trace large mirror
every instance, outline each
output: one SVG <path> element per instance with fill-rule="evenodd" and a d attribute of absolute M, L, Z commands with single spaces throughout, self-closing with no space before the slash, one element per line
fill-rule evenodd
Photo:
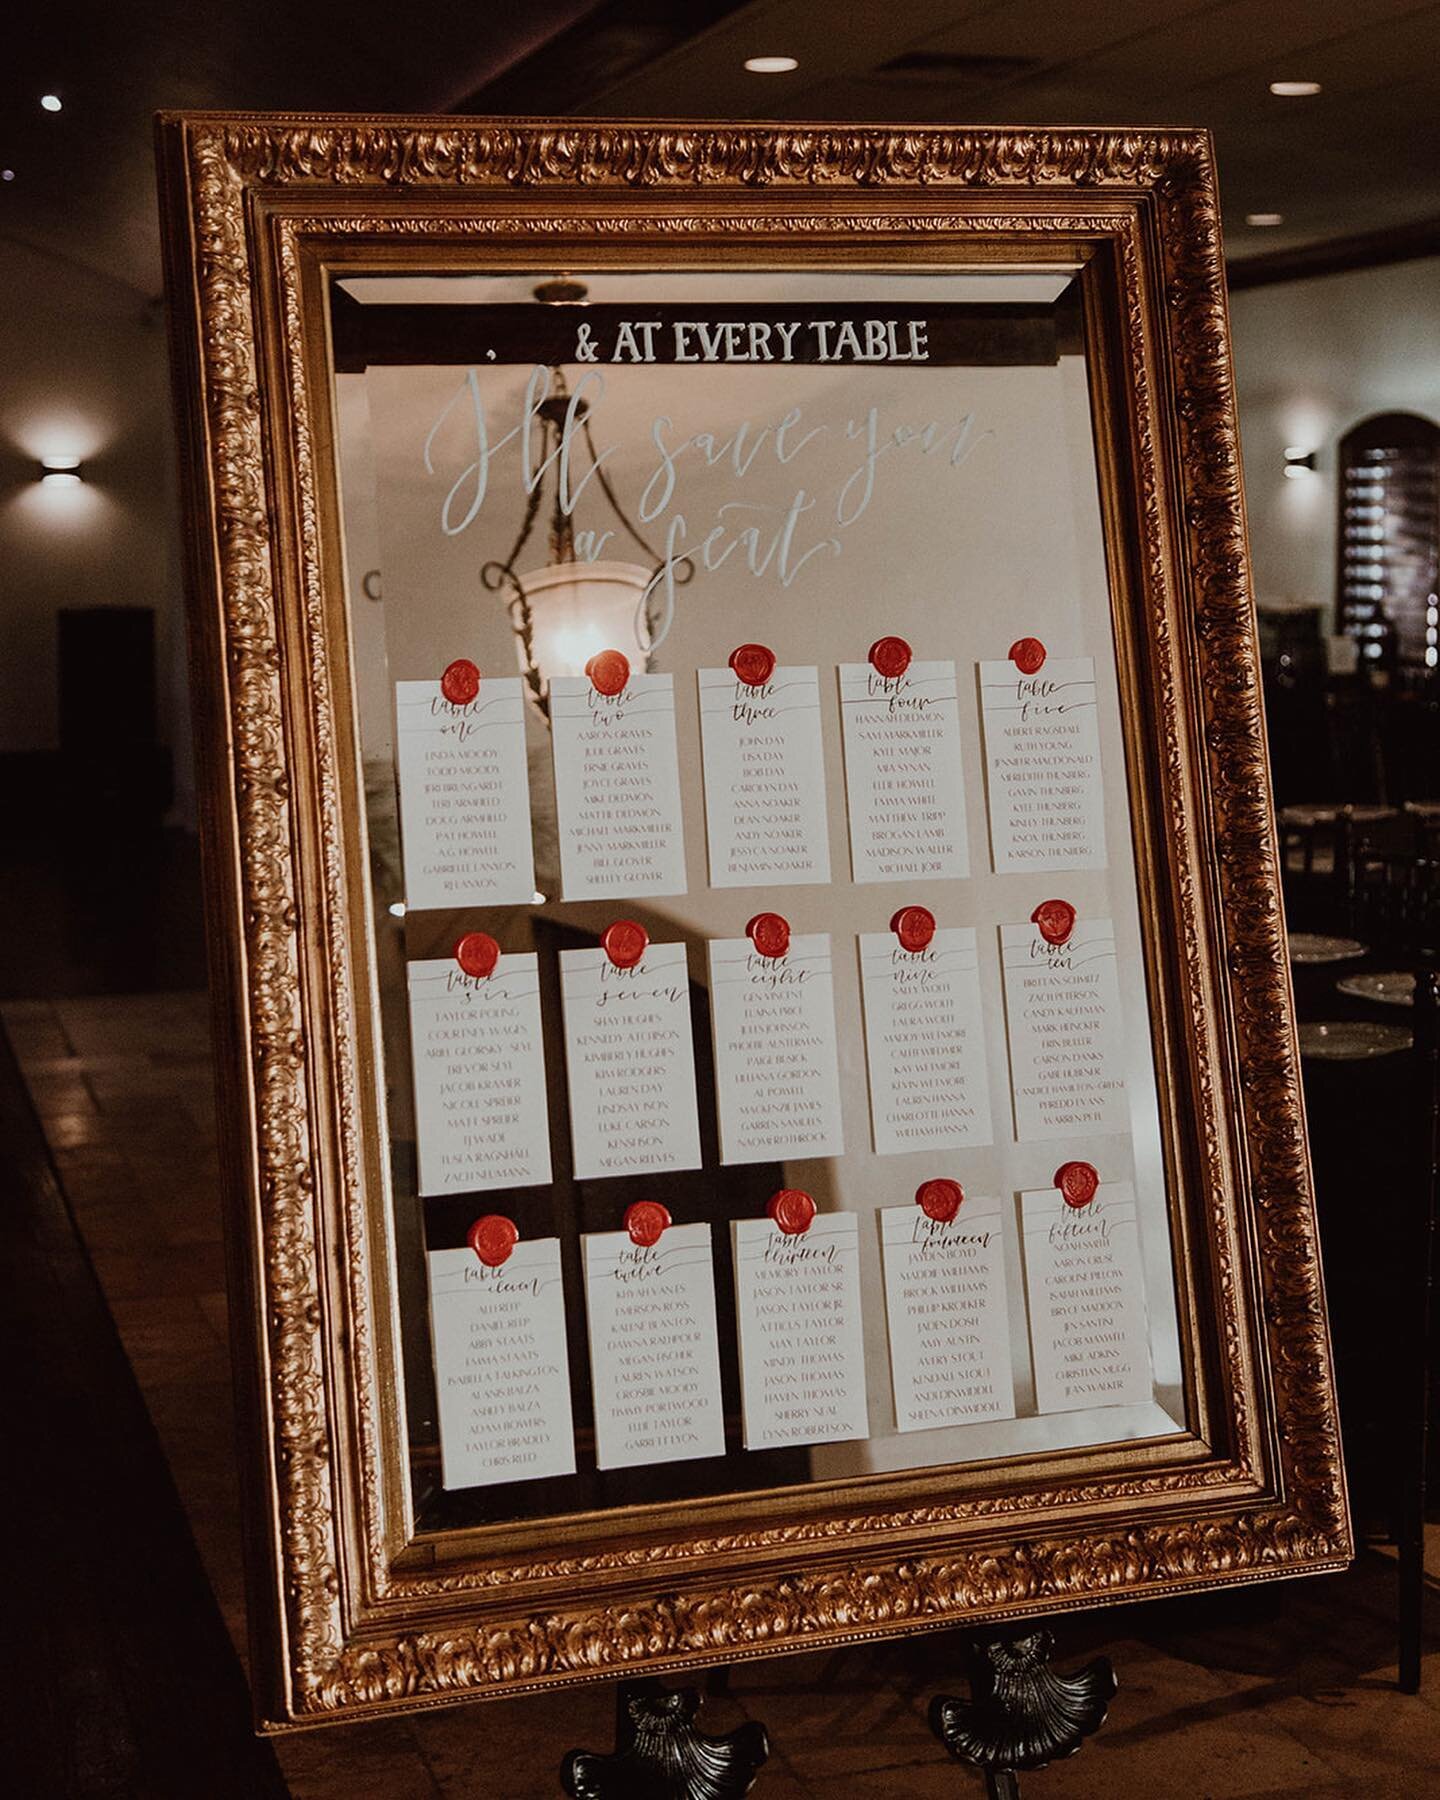
<path fill-rule="evenodd" d="M 734 1655 L 1341 1564 L 1348 1553 L 1278 909 L 1208 148 L 1195 136 L 807 135 L 178 118 L 164 128 L 179 380 L 191 441 L 195 647 L 200 672 L 240 1356 L 247 1380 L 257 1629 L 268 1723 Z"/>

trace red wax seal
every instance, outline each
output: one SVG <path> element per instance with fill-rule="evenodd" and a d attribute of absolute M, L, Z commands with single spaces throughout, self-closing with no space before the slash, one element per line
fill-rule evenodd
<path fill-rule="evenodd" d="M 1064 1164 L 1055 1172 L 1054 1183 L 1059 1190 L 1066 1204 L 1077 1209 L 1086 1205 L 1093 1199 L 1100 1183 L 1099 1175 L 1092 1165 L 1083 1161 L 1072 1161 Z"/>
<path fill-rule="evenodd" d="M 632 968 L 641 961 L 649 944 L 648 933 L 642 925 L 632 920 L 618 920 L 608 926 L 601 936 L 601 944 L 613 965 L 620 969 Z"/>
<path fill-rule="evenodd" d="M 486 1215 L 475 1221 L 467 1231 L 467 1242 L 481 1262 L 491 1268 L 501 1266 L 509 1257 L 519 1238 L 518 1228 L 512 1220 L 502 1215 Z"/>
<path fill-rule="evenodd" d="M 1008 653 L 1009 658 L 1023 675 L 1032 675 L 1038 672 L 1045 662 L 1047 654 L 1044 644 L 1036 637 L 1024 637 L 1012 644 Z"/>
<path fill-rule="evenodd" d="M 933 938 L 936 928 L 936 922 L 932 913 L 921 905 L 903 907 L 893 915 L 889 926 L 897 936 L 903 949 L 910 952 L 917 952 L 926 948 Z"/>
<path fill-rule="evenodd" d="M 871 646 L 868 656 L 870 663 L 881 676 L 890 679 L 896 679 L 903 675 L 910 664 L 913 654 L 910 646 L 904 639 L 894 636 L 887 636 L 878 640 Z"/>
<path fill-rule="evenodd" d="M 501 953 L 500 947 L 494 938 L 485 932 L 473 931 L 464 934 L 457 942 L 454 949 L 455 959 L 464 973 L 477 979 L 487 979 L 494 969 Z"/>
<path fill-rule="evenodd" d="M 649 1247 L 657 1243 L 664 1231 L 672 1222 L 670 1213 L 664 1205 L 655 1201 L 639 1201 L 629 1206 L 625 1212 L 623 1224 L 632 1241 L 638 1246 Z"/>
<path fill-rule="evenodd" d="M 588 660 L 584 672 L 589 676 L 596 691 L 607 697 L 616 697 L 624 691 L 630 677 L 630 663 L 623 653 L 614 649 L 608 649 L 599 652 Z"/>
<path fill-rule="evenodd" d="M 751 686 L 761 686 L 768 682 L 776 665 L 775 655 L 768 647 L 759 644 L 747 643 L 737 648 L 728 659 L 728 665 L 741 683 Z"/>
<path fill-rule="evenodd" d="M 961 1184 L 949 1178 L 935 1178 L 922 1183 L 915 1193 L 916 1202 L 928 1218 L 941 1222 L 949 1222 L 954 1219 L 965 1197 Z"/>
<path fill-rule="evenodd" d="M 756 952 L 767 959 L 777 959 L 785 956 L 789 948 L 791 932 L 788 922 L 783 916 L 772 912 L 765 912 L 754 916 L 747 924 L 745 930 Z"/>
<path fill-rule="evenodd" d="M 802 1235 L 808 1231 L 817 1211 L 816 1203 L 810 1194 L 801 1190 L 781 1190 L 774 1194 L 767 1204 L 767 1215 L 784 1235 Z"/>
<path fill-rule="evenodd" d="M 1065 900 L 1051 899 L 1041 903 L 1031 915 L 1031 922 L 1036 925 L 1043 939 L 1051 945 L 1063 945 L 1069 938 L 1073 930 L 1076 918 L 1075 908 Z"/>
<path fill-rule="evenodd" d="M 440 684 L 443 697 L 452 704 L 465 705 L 475 700 L 480 688 L 480 670 L 473 661 L 462 658 L 451 662 L 442 675 Z"/>

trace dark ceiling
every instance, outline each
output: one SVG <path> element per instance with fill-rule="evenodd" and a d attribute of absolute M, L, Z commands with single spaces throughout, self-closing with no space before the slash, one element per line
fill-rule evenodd
<path fill-rule="evenodd" d="M 8 21 L 0 144 L 0 231 L 63 263 L 83 263 L 150 298 L 160 290 L 150 117 L 161 108 L 591 113 L 595 115 L 906 122 L 1206 125 L 1215 130 L 1232 259 L 1403 227 L 1440 216 L 1440 5 L 1403 0 L 932 0 L 692 0 L 517 0 L 509 6 L 361 1 L 284 7 L 239 0 L 220 6 L 166 0 L 106 6 L 35 4 Z M 791 54 L 800 67 L 778 77 L 746 73 L 746 56 Z M 1277 99 L 1267 89 L 1274 78 L 1320 81 L 1315 98 Z M 1268 229 L 1245 224 L 1246 213 L 1281 213 L 1284 223 Z M 45 92 L 61 96 L 60 113 L 40 109 Z"/>

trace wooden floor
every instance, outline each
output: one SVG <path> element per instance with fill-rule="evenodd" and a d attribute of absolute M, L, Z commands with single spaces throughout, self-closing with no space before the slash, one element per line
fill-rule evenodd
<path fill-rule="evenodd" d="M 283 1738 L 272 1753 L 249 1737 L 240 1658 L 243 1618 L 204 996 L 184 993 L 21 1000 L 0 1006 L 44 1129 L 44 1142 L 13 1080 L 0 1082 L 6 1114 L 4 1317 L 13 1475 L 3 1489 L 13 1518 L 8 1630 L 10 1734 L 25 1797 L 297 1795 L 298 1800 L 554 1800 L 564 1751 L 611 1743 L 613 1690 L 607 1685 Z M 1106 1651 L 1122 1682 L 1105 1731 L 1075 1759 L 1025 1780 L 1026 1799 L 1260 1800 L 1263 1795 L 1426 1797 L 1440 1792 L 1440 1645 L 1432 1634 L 1425 1694 L 1409 1699 L 1394 1691 L 1393 1566 L 1373 1551 L 1350 1573 L 1179 1605 L 1133 1606 L 1079 1616 L 1058 1626 L 1061 1666 Z M 949 1637 L 743 1664 L 704 1715 L 713 1730 L 761 1717 L 774 1747 L 755 1799 L 978 1796 L 979 1783 L 944 1760 L 924 1721 L 934 1691 L 962 1691 L 960 1645 Z"/>

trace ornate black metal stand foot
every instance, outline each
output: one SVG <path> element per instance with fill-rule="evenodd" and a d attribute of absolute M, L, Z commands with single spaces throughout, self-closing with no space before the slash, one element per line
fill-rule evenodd
<path fill-rule="evenodd" d="M 978 1637 L 972 1644 L 971 1700 L 935 1695 L 929 1710 L 931 1728 L 957 1760 L 983 1772 L 991 1800 L 1019 1800 L 1019 1771 L 1037 1770 L 1074 1753 L 1103 1723 L 1117 1684 L 1109 1659 L 1100 1657 L 1075 1674 L 1062 1676 L 1049 1668 L 1052 1635 L 1043 1629 L 1019 1633 Z"/>
<path fill-rule="evenodd" d="M 565 1792 L 576 1800 L 737 1800 L 750 1792 L 758 1771 L 769 1755 L 765 1726 L 754 1720 L 723 1736 L 707 1736 L 693 1725 L 699 1702 L 695 1690 L 666 1691 L 657 1680 L 622 1684 L 618 1705 L 617 1747 L 613 1754 L 574 1750 L 565 1757 L 561 1778 Z"/>

